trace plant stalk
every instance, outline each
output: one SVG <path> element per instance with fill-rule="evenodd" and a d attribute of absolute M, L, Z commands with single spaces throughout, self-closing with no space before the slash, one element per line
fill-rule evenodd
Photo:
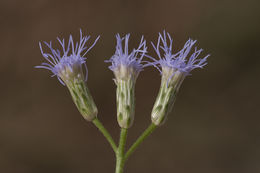
<path fill-rule="evenodd" d="M 126 153 L 124 159 L 126 161 L 130 155 L 134 152 L 139 145 L 152 133 L 157 127 L 155 124 L 151 123 L 151 124 L 141 135 L 129 149 Z"/>
<path fill-rule="evenodd" d="M 117 147 L 113 139 L 110 134 L 100 121 L 96 118 L 92 121 L 93 123 L 96 127 L 97 127 L 107 140 L 111 146 L 114 152 L 117 153 Z"/>
<path fill-rule="evenodd" d="M 125 147 L 127 136 L 127 129 L 123 128 L 121 128 L 121 130 L 119 144 L 116 157 L 116 169 L 115 173 L 123 173 L 124 165 L 125 161 L 124 156 Z"/>

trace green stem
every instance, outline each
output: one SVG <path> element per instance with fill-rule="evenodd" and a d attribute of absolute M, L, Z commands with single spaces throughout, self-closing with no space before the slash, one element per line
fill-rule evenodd
<path fill-rule="evenodd" d="M 126 153 L 124 159 L 125 160 L 127 160 L 129 156 L 133 153 L 140 144 L 153 132 L 157 127 L 156 125 L 152 123 L 141 135 L 129 149 Z"/>
<path fill-rule="evenodd" d="M 111 146 L 114 152 L 117 153 L 117 147 L 113 139 L 110 134 L 103 125 L 96 117 L 92 122 L 93 122 L 93 123 L 100 131 L 105 137 Z"/>
<path fill-rule="evenodd" d="M 123 128 L 121 128 L 120 139 L 117 153 L 116 158 L 117 156 L 116 165 L 116 169 L 115 173 L 123 173 L 124 163 L 125 163 L 124 154 L 126 141 L 127 135 L 127 129 Z"/>

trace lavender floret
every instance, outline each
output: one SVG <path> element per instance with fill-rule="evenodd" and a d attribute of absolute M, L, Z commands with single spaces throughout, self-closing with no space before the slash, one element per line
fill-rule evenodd
<path fill-rule="evenodd" d="M 126 34 L 126 36 L 121 38 L 119 34 L 116 35 L 117 42 L 115 54 L 108 60 L 104 61 L 107 62 L 112 63 L 111 67 L 110 65 L 109 68 L 110 70 L 114 71 L 114 72 L 122 67 L 122 66 L 126 68 L 130 68 L 134 70 L 134 72 L 138 73 L 143 70 L 144 67 L 142 59 L 147 51 L 146 42 L 144 39 L 143 35 L 140 42 L 140 43 L 137 49 L 133 49 L 131 53 L 129 53 L 128 46 L 128 45 L 130 34 Z M 123 40 L 124 42 L 124 48 L 123 45 Z"/>
<path fill-rule="evenodd" d="M 39 46 L 42 54 L 43 56 L 47 61 L 47 63 L 45 62 L 40 65 L 41 66 L 36 66 L 36 68 L 41 68 L 49 70 L 53 73 L 52 77 L 57 76 L 60 82 L 64 85 L 65 80 L 68 80 L 72 78 L 70 77 L 80 77 L 84 79 L 86 82 L 87 78 L 87 75 L 86 58 L 84 57 L 88 52 L 96 43 L 99 38 L 99 35 L 93 44 L 89 47 L 85 46 L 86 42 L 90 39 L 90 36 L 83 36 L 81 29 L 80 31 L 80 41 L 75 43 L 74 42 L 72 36 L 70 35 L 67 47 L 66 48 L 65 40 L 63 39 L 57 38 L 58 41 L 62 49 L 61 51 L 58 49 L 55 50 L 52 46 L 52 42 L 49 43 L 45 42 L 43 43 L 50 49 L 50 53 L 46 53 L 43 51 L 41 43 L 39 41 Z M 84 66 L 86 74 L 82 77 L 83 71 L 82 66 Z"/>
<path fill-rule="evenodd" d="M 157 54 L 159 58 L 159 60 L 157 60 L 149 56 L 154 62 L 149 63 L 154 66 L 162 73 L 161 69 L 159 67 L 163 68 L 164 67 L 172 68 L 181 72 L 185 73 L 186 75 L 190 74 L 191 71 L 196 68 L 202 68 L 207 64 L 206 60 L 211 55 L 208 55 L 201 59 L 197 59 L 197 58 L 203 50 L 204 49 L 200 49 L 198 50 L 196 46 L 195 49 L 194 54 L 193 52 L 189 58 L 188 59 L 188 55 L 195 44 L 196 40 L 189 39 L 185 44 L 182 50 L 174 54 L 172 48 L 173 39 L 171 38 L 170 34 L 164 31 L 163 34 L 159 33 L 159 36 L 156 47 L 152 42 L 152 45 Z M 162 50 L 164 54 L 162 56 L 160 52 L 160 51 Z"/>

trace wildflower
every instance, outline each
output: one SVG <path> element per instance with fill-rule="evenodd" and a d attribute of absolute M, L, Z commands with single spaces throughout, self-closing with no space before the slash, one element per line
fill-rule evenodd
<path fill-rule="evenodd" d="M 134 119 L 135 99 L 134 95 L 135 83 L 140 71 L 142 71 L 144 67 L 142 60 L 145 54 L 147 49 L 146 42 L 142 36 L 138 49 L 134 49 L 129 54 L 128 45 L 130 34 L 128 34 L 124 37 L 121 38 L 119 34 L 116 35 L 117 42 L 115 54 L 108 60 L 104 61 L 112 63 L 112 65 L 108 68 L 113 71 L 115 76 L 115 82 L 117 86 L 116 96 L 117 100 L 117 119 L 120 127 L 125 128 L 129 128 L 132 124 Z M 123 46 L 123 40 L 124 42 L 124 49 Z"/>
<path fill-rule="evenodd" d="M 49 70 L 54 74 L 51 76 L 57 76 L 60 83 L 67 86 L 72 96 L 73 100 L 81 114 L 86 120 L 91 121 L 97 116 L 97 109 L 92 97 L 86 85 L 87 78 L 88 76 L 88 72 L 86 64 L 86 58 L 84 57 L 88 52 L 96 43 L 99 38 L 98 36 L 95 42 L 89 47 L 85 46 L 86 42 L 90 39 L 90 36 L 83 36 L 80 29 L 80 41 L 74 44 L 72 36 L 70 35 L 67 47 L 66 48 L 65 40 L 57 38 L 58 41 L 62 49 L 62 54 L 61 51 L 52 47 L 52 42 L 48 43 L 44 42 L 46 46 L 50 49 L 50 53 L 45 53 L 40 42 L 39 45 L 41 52 L 43 56 L 47 62 L 42 63 L 40 66 L 36 66 L 36 68 L 41 68 Z"/>
<path fill-rule="evenodd" d="M 189 53 L 196 42 L 196 40 L 189 39 L 185 44 L 182 50 L 174 54 L 172 50 L 172 45 L 173 41 L 170 35 L 164 31 L 162 36 L 160 32 L 158 40 L 156 47 L 152 42 L 152 45 L 158 56 L 160 60 L 157 60 L 149 56 L 148 57 L 155 61 L 149 64 L 155 67 L 160 71 L 162 76 L 160 89 L 155 103 L 152 112 L 151 116 L 152 122 L 156 125 L 160 125 L 164 123 L 167 117 L 173 106 L 176 96 L 181 85 L 186 76 L 189 75 L 192 70 L 196 68 L 203 68 L 207 64 L 206 61 L 209 55 L 208 55 L 201 59 L 197 59 L 197 58 L 203 50 L 201 49 L 198 50 L 195 46 L 195 51 L 188 57 Z M 161 55 L 160 50 L 165 54 Z"/>

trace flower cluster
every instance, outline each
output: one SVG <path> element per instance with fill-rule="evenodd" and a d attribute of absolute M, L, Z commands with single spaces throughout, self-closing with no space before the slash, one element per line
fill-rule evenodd
<path fill-rule="evenodd" d="M 135 99 L 134 93 L 136 80 L 140 72 L 147 66 L 152 66 L 159 70 L 162 76 L 161 85 L 160 89 L 151 114 L 151 118 L 153 123 L 158 126 L 162 125 L 173 106 L 176 95 L 184 79 L 193 69 L 202 68 L 207 64 L 208 55 L 200 59 L 198 57 L 203 50 L 195 47 L 194 52 L 190 53 L 197 40 L 189 39 L 178 53 L 173 53 L 173 40 L 169 33 L 165 32 L 159 34 L 157 44 L 151 43 L 159 59 L 147 55 L 147 47 L 143 35 L 139 44 L 136 49 L 129 51 L 129 42 L 130 34 L 126 34 L 123 38 L 118 33 L 116 36 L 117 43 L 114 55 L 110 59 L 105 61 L 112 64 L 108 68 L 112 70 L 115 76 L 115 82 L 117 86 L 117 119 L 120 127 L 127 129 L 132 125 L 134 119 Z M 99 36 L 90 47 L 84 46 L 90 38 L 90 36 L 84 36 L 80 30 L 80 41 L 75 43 L 70 35 L 67 47 L 64 39 L 57 39 L 62 49 L 61 51 L 52 47 L 52 42 L 48 43 L 44 42 L 46 46 L 50 49 L 50 53 L 45 53 L 40 42 L 39 44 L 41 52 L 46 61 L 35 68 L 43 68 L 49 70 L 53 73 L 53 76 L 57 76 L 59 80 L 62 84 L 67 86 L 77 107 L 85 119 L 91 121 L 97 117 L 97 109 L 95 104 L 86 85 L 88 75 L 88 71 L 86 65 L 86 58 L 85 56 L 88 52 L 96 43 L 99 38 Z M 143 57 L 147 57 L 152 61 L 144 61 Z"/>
<path fill-rule="evenodd" d="M 88 70 L 86 64 L 86 55 L 93 47 L 99 38 L 99 36 L 90 47 L 85 46 L 91 36 L 83 36 L 80 29 L 80 38 L 79 42 L 74 42 L 72 36 L 70 36 L 67 45 L 64 39 L 57 39 L 61 47 L 61 50 L 52 48 L 52 42 L 48 43 L 44 42 L 46 46 L 50 49 L 50 53 L 44 52 L 41 43 L 39 44 L 41 52 L 46 61 L 35 68 L 41 68 L 49 70 L 56 76 L 61 83 L 67 87 L 72 97 L 73 101 L 81 114 L 85 119 L 92 122 L 101 132 L 110 144 L 116 155 L 116 173 L 122 173 L 125 162 L 128 158 L 146 137 L 148 137 L 156 128 L 164 123 L 172 109 L 178 92 L 181 85 L 186 76 L 194 69 L 199 68 L 203 68 L 207 63 L 206 61 L 209 55 L 202 58 L 198 58 L 202 50 L 196 47 L 192 53 L 192 49 L 196 42 L 196 40 L 189 39 L 178 53 L 173 53 L 173 40 L 169 33 L 164 32 L 159 34 L 158 41 L 156 45 L 152 43 L 152 46 L 157 54 L 158 58 L 154 58 L 147 54 L 147 47 L 143 35 L 139 44 L 133 51 L 129 51 L 129 42 L 130 34 L 126 34 L 123 38 L 118 33 L 116 36 L 117 43 L 114 55 L 104 62 L 111 63 L 109 69 L 115 74 L 117 114 L 117 120 L 121 130 L 118 146 L 107 130 L 97 118 L 98 111 L 94 101 L 86 84 L 88 76 Z M 127 135 L 127 130 L 133 125 L 135 110 L 135 84 L 140 72 L 145 68 L 150 66 L 158 69 L 161 75 L 161 82 L 158 94 L 151 113 L 151 124 L 140 136 L 126 152 L 125 147 Z M 145 56 L 150 60 L 143 60 Z"/>

